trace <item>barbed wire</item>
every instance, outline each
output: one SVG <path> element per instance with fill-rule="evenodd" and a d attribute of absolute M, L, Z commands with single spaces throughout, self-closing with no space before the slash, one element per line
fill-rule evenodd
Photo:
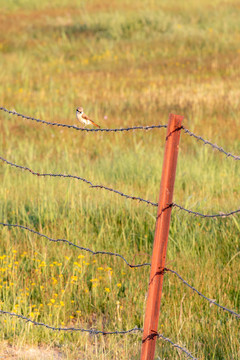
<path fill-rule="evenodd" d="M 77 245 L 65 239 L 54 239 L 47 236 L 39 232 L 22 225 L 15 224 L 11 224 L 0 222 L 0 226 L 1 225 L 5 227 L 13 227 L 18 228 L 29 231 L 41 237 L 43 237 L 47 239 L 52 242 L 61 242 L 66 243 L 71 246 L 75 247 L 81 250 L 89 252 L 93 255 L 95 255 L 100 254 L 113 256 L 121 258 L 130 268 L 137 268 L 147 266 L 151 266 L 151 263 L 145 263 L 134 265 L 130 264 L 123 256 L 117 253 L 110 252 L 104 251 L 94 251 L 88 248 Z M 175 271 L 171 269 L 165 267 L 164 271 L 173 273 L 185 284 L 198 294 L 207 300 L 211 303 L 212 303 L 226 311 L 227 311 L 236 316 L 240 319 L 240 314 L 238 314 L 232 310 L 229 309 L 221 305 L 220 305 L 213 300 L 208 298 L 204 295 L 202 294 L 188 283 Z"/>
<path fill-rule="evenodd" d="M 15 111 L 16 110 L 9 110 L 4 107 L 0 107 L 0 110 L 6 112 L 11 115 L 15 115 L 22 118 L 38 122 L 43 124 L 61 127 L 70 128 L 74 129 L 74 130 L 90 132 L 119 132 L 135 130 L 148 130 L 158 128 L 167 128 L 166 124 L 153 125 L 147 126 L 138 126 L 123 128 L 115 128 L 111 129 L 107 128 L 91 129 L 78 127 L 74 125 L 62 124 L 63 123 L 50 122 L 32 117 L 24 115 Z M 182 127 L 182 128 L 186 134 L 197 139 L 198 140 L 202 141 L 205 145 L 209 145 L 215 149 L 223 153 L 228 157 L 231 157 L 236 160 L 240 160 L 240 156 L 238 156 L 234 155 L 229 152 L 226 151 L 221 147 L 207 140 L 202 137 L 195 134 L 183 126 Z"/>
<path fill-rule="evenodd" d="M 123 197 L 141 202 L 143 202 L 156 207 L 158 206 L 158 203 L 153 202 L 140 197 L 129 195 L 115 189 L 102 185 L 95 185 L 90 181 L 82 177 L 76 176 L 77 175 L 64 174 L 42 173 L 36 172 L 29 168 L 24 166 L 18 165 L 7 160 L 1 156 L 0 155 L 0 160 L 13 167 L 18 168 L 22 170 L 28 171 L 32 174 L 41 177 L 54 177 L 73 178 L 84 182 L 90 185 L 91 188 L 98 188 L 106 190 L 117 194 Z M 175 203 L 173 203 L 168 206 L 176 207 L 188 213 L 193 215 L 198 216 L 205 218 L 213 218 L 222 217 L 222 218 L 230 216 L 240 212 L 240 209 L 235 210 L 228 213 L 210 214 L 210 215 L 197 212 L 187 209 Z"/>
<path fill-rule="evenodd" d="M 102 185 L 95 185 L 90 181 L 82 177 L 77 176 L 75 175 L 63 174 L 43 173 L 36 172 L 29 168 L 24 166 L 18 165 L 7 160 L 1 156 L 0 155 L 0 160 L 1 160 L 9 165 L 13 167 L 19 168 L 19 169 L 28 171 L 32 174 L 41 177 L 56 177 L 69 178 L 73 178 L 84 182 L 90 185 L 91 188 L 97 188 L 104 189 L 108 191 L 116 193 L 121 196 L 130 199 L 134 200 L 138 200 L 140 202 L 144 202 L 151 205 L 156 206 L 158 206 L 158 204 L 142 198 L 130 195 L 128 195 L 124 193 L 109 187 Z"/>
<path fill-rule="evenodd" d="M 44 124 L 53 126 L 69 128 L 80 131 L 93 132 L 119 132 L 135 130 L 147 130 L 159 128 L 167 128 L 167 125 L 163 125 L 159 124 L 160 125 L 140 126 L 136 126 L 124 128 L 105 128 L 91 129 L 78 127 L 74 125 L 62 124 L 63 123 L 50 122 L 32 117 L 21 114 L 15 111 L 11 111 L 3 107 L 0 107 L 0 111 L 1 110 L 10 114 L 11 115 L 15 115 L 22 118 L 38 122 Z"/>
<path fill-rule="evenodd" d="M 166 337 L 161 334 L 157 333 L 156 337 L 157 336 L 159 338 L 161 338 L 166 341 L 170 343 L 173 347 L 177 348 L 182 351 L 189 357 L 192 359 L 196 360 L 198 359 L 194 357 L 189 351 L 177 344 L 174 344 L 170 339 Z"/>
<path fill-rule="evenodd" d="M 205 144 L 203 145 L 208 145 L 217 150 L 223 153 L 228 157 L 230 157 L 234 159 L 235 160 L 240 160 L 240 156 L 233 155 L 232 153 L 226 151 L 221 147 L 205 139 L 200 136 L 197 135 L 190 131 L 186 128 L 183 125 L 182 128 L 186 134 L 190 135 L 192 137 L 196 138 L 196 139 L 201 141 Z"/>
<path fill-rule="evenodd" d="M 69 241 L 65 239 L 54 239 L 50 237 L 32 229 L 22 225 L 15 224 L 11 224 L 0 222 L 0 226 L 1 225 L 5 227 L 13 227 L 18 228 L 29 231 L 41 237 L 43 237 L 47 239 L 52 242 L 61 242 L 66 243 L 69 245 L 77 248 L 84 251 L 89 252 L 93 255 L 99 255 L 97 254 L 108 255 L 118 257 L 122 259 L 130 268 L 137 268 L 145 266 L 149 266 L 151 265 L 150 263 L 146 263 L 134 265 L 130 264 L 123 256 L 117 253 L 110 252 L 106 251 L 94 251 L 88 248 L 80 246 Z"/>
<path fill-rule="evenodd" d="M 0 314 L 7 315 L 21 319 L 26 321 L 26 323 L 32 323 L 33 325 L 46 327 L 48 329 L 55 331 L 72 331 L 89 333 L 91 335 L 124 335 L 132 333 L 140 332 L 144 332 L 142 328 L 135 327 L 131 329 L 124 331 L 101 331 L 93 329 L 89 329 L 70 327 L 71 328 L 56 327 L 46 324 L 42 322 L 38 322 L 20 314 L 18 314 L 11 312 L 0 310 Z M 158 333 L 154 334 L 154 335 L 170 343 L 173 347 L 177 348 L 193 359 L 198 360 L 192 356 L 186 349 L 177 344 L 175 344 L 168 338 L 161 334 Z"/>
<path fill-rule="evenodd" d="M 40 123 L 48 125 L 70 128 L 81 131 L 94 132 L 98 131 L 107 132 L 120 132 L 134 130 L 147 130 L 157 128 L 166 128 L 168 125 L 137 126 L 125 128 L 106 129 L 102 128 L 98 129 L 90 129 L 82 128 L 72 125 L 49 122 L 20 114 L 15 111 L 11 111 L 1 106 L 0 110 L 7 112 L 7 113 Z M 14 167 L 29 171 L 34 175 L 41 176 L 47 176 L 69 178 L 74 178 L 82 181 L 88 184 L 93 188 L 101 188 L 113 192 L 130 199 L 141 201 L 154 206 L 158 206 L 158 204 L 142 198 L 125 194 L 117 190 L 101 185 L 95 185 L 90 181 L 84 178 L 78 176 L 62 174 L 42 173 L 35 172 L 29 168 L 12 163 L 2 157 L 0 157 L 2 161 Z M 136 327 L 132 329 L 124 331 L 112 331 L 106 332 L 93 329 L 55 327 L 39 322 L 33 320 L 22 315 L 0 310 L 0 314 L 6 314 L 20 318 L 35 325 L 40 325 L 52 330 L 63 331 L 75 331 L 86 332 L 93 335 L 125 334 L 132 333 L 136 331 L 142 331 L 142 329 Z M 63 242 L 80 249 L 89 252 L 93 255 L 101 254 L 119 257 L 131 268 L 151 265 L 150 263 L 146 263 L 135 265 L 130 264 L 123 256 L 117 253 L 101 251 L 94 251 L 88 248 L 82 247 L 71 242 L 65 239 L 54 239 L 47 236 L 27 227 L 21 225 L 15 224 L 0 223 L 1 225 L 9 227 L 15 227 L 32 232 L 53 242 Z M 209 302 L 230 313 L 240 319 L 240 314 L 219 304 L 214 300 L 208 298 L 184 280 L 176 271 L 166 268 L 165 267 L 164 271 L 173 273 L 186 285 L 199 295 Z M 202 141 L 204 145 L 208 145 L 215 149 L 236 160 L 240 160 L 240 157 L 226 151 L 221 147 L 195 134 L 187 129 L 183 126 L 182 128 L 186 134 L 193 137 L 198 140 Z M 223 213 L 207 215 L 187 209 L 173 202 L 170 206 L 175 207 L 188 213 L 206 218 L 228 217 L 229 216 L 240 212 L 240 209 L 235 210 L 228 213 Z M 177 344 L 174 344 L 172 341 L 161 334 L 157 333 L 154 335 L 168 342 L 173 346 L 184 352 L 189 358 L 196 359 L 187 350 Z"/>
<path fill-rule="evenodd" d="M 225 307 L 217 303 L 216 302 L 216 301 L 207 297 L 201 293 L 195 288 L 185 281 L 176 271 L 166 268 L 164 268 L 164 271 L 173 273 L 174 274 L 186 285 L 199 295 L 212 304 L 213 304 L 218 307 L 230 313 L 238 318 L 240 318 L 240 314 L 237 313 L 232 310 Z"/>
<path fill-rule="evenodd" d="M 187 209 L 175 203 L 172 203 L 172 207 L 176 207 L 190 214 L 192 214 L 196 216 L 199 216 L 205 218 L 215 218 L 220 217 L 224 218 L 235 214 L 240 212 L 240 209 L 235 210 L 228 213 L 224 213 L 222 212 L 218 214 L 204 214 L 194 211 Z"/>
<path fill-rule="evenodd" d="M 137 327 L 124 331 L 101 331 L 93 329 L 76 328 L 72 327 L 68 328 L 59 327 L 55 327 L 44 323 L 35 321 L 20 314 L 18 314 L 11 312 L 0 310 L 0 313 L 4 315 L 8 315 L 19 318 L 38 326 L 42 326 L 55 331 L 71 331 L 86 332 L 92 335 L 97 335 L 101 334 L 104 335 L 121 334 L 121 335 L 130 333 L 136 331 L 142 331 L 142 329 Z"/>

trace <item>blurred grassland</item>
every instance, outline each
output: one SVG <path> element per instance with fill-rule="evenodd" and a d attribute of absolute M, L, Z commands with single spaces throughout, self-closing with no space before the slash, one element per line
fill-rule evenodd
<path fill-rule="evenodd" d="M 236 154 L 240 154 L 239 131 L 240 30 L 239 1 L 220 2 L 158 1 L 74 1 L 0 1 L 0 90 L 1 106 L 41 119 L 78 125 L 75 119 L 75 108 L 80 105 L 102 127 L 165 124 L 171 111 L 185 116 L 184 126 Z M 0 293 L 1 309 L 15 312 L 54 326 L 93 328 L 106 331 L 143 327 L 149 268 L 129 269 L 121 259 L 101 255 L 93 256 L 61 243 L 55 244 L 22 230 L 1 228 L 0 267 Z M 156 208 L 119 197 L 104 190 L 91 189 L 80 181 L 68 179 L 39 178 L 2 164 L 1 169 L 0 210 L 2 222 L 22 224 L 54 238 L 65 238 L 81 246 L 120 253 L 131 263 L 150 262 L 154 233 Z M 112 134 L 98 133 L 81 133 L 71 130 L 44 126 L 0 112 L 0 154 L 8 160 L 40 172 L 65 173 L 81 176 L 97 184 L 103 184 L 127 193 L 157 202 L 161 176 L 165 129 Z M 239 281 L 240 227 L 239 215 L 216 220 L 196 218 L 173 208 L 166 267 L 174 269 L 202 293 L 239 313 L 240 303 Z M 239 359 L 239 325 L 237 319 L 209 304 L 186 287 L 172 274 L 165 275 L 158 332 L 183 345 L 199 359 Z M 174 198 L 174 202 L 203 213 L 227 212 L 239 208 L 239 163 L 182 133 Z M 141 346 L 141 335 L 92 337 L 79 333 L 57 333 L 2 315 L 0 354 L 5 356 L 12 349 L 42 346 L 49 350 L 49 358 L 56 358 L 57 354 L 69 359 L 139 359 Z M 168 344 L 158 340 L 155 359 L 186 358 Z"/>

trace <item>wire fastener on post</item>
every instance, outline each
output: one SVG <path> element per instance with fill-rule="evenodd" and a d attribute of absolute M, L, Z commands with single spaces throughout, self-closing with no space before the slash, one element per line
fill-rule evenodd
<path fill-rule="evenodd" d="M 155 352 L 156 339 L 155 335 L 157 332 L 163 283 L 164 271 L 166 258 L 168 238 L 172 206 L 173 193 L 174 187 L 179 145 L 183 116 L 172 114 L 169 115 L 163 164 L 157 216 L 154 239 L 150 276 L 144 323 L 144 328 L 142 340 L 141 356 L 141 360 L 153 360 Z"/>

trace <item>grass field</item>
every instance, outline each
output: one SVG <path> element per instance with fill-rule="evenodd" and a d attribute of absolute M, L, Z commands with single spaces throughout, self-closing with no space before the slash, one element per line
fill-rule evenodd
<path fill-rule="evenodd" d="M 80 105 L 101 127 L 166 124 L 170 112 L 185 115 L 184 125 L 192 131 L 238 155 L 240 151 L 239 135 L 240 95 L 240 28 L 239 1 L 201 1 L 201 5 L 188 1 L 106 1 L 34 0 L 0 1 L 0 106 L 49 121 L 76 125 L 75 108 Z M 104 255 L 94 256 L 62 243 L 54 243 L 23 230 L 0 227 L 0 302 L 2 310 L 13 312 L 53 326 L 90 328 L 107 331 L 124 330 L 143 325 L 149 274 L 149 268 L 130 269 L 121 259 Z M 124 198 L 101 189 L 91 189 L 88 185 L 74 179 L 40 178 L 1 163 L 0 222 L 27 226 L 53 238 L 65 238 L 74 243 L 95 250 L 113 251 L 121 254 L 131 263 L 150 262 L 154 235 L 156 208 Z M 119 133 L 89 133 L 46 126 L 0 112 L 0 155 L 12 162 L 29 167 L 38 172 L 66 173 L 81 176 L 97 184 L 103 185 L 157 202 L 161 176 L 165 129 Z M 173 208 L 166 266 L 173 269 L 202 293 L 222 305 L 239 312 L 240 306 L 239 274 L 240 236 L 240 215 L 215 220 L 196 218 Z M 164 280 L 159 332 L 176 343 L 186 347 L 197 359 L 234 360 L 240 359 L 239 320 L 204 300 L 184 285 L 173 274 L 167 273 Z M 141 334 L 97 336 L 75 333 L 56 332 L 1 314 L 0 357 L 14 359 L 140 359 Z M 174 202 L 190 209 L 209 214 L 239 209 L 239 163 L 182 133 L 174 197 Z M 186 359 L 185 355 L 159 338 L 156 349 L 156 359 Z"/>

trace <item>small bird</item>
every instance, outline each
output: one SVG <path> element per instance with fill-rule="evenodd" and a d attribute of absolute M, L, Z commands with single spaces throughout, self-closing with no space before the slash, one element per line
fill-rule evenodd
<path fill-rule="evenodd" d="M 76 110 L 76 118 L 81 122 L 84 124 L 84 128 L 86 125 L 93 125 L 99 128 L 101 127 L 93 121 L 83 112 L 83 108 L 82 107 L 78 107 Z"/>

